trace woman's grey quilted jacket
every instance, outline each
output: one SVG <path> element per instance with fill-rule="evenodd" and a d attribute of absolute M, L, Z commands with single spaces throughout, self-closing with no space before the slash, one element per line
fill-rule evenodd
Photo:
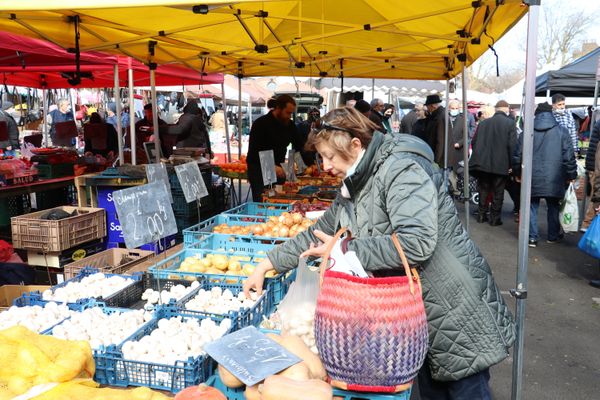
<path fill-rule="evenodd" d="M 348 227 L 355 239 L 349 242 L 349 250 L 354 250 L 366 270 L 401 269 L 401 263 L 390 237 L 391 233 L 396 232 L 410 264 L 419 266 L 428 321 L 430 346 L 428 357 L 433 378 L 442 381 L 453 381 L 475 374 L 505 359 L 515 338 L 513 318 L 494 281 L 490 267 L 461 224 L 452 200 L 443 189 L 443 179 L 437 167 L 431 163 L 433 156 L 428 146 L 420 140 L 410 135 L 386 135 L 376 132 L 354 174 L 344 180 L 352 198 L 346 199 L 339 195 L 332 205 L 313 227 L 271 251 L 268 256 L 277 270 L 281 272 L 297 267 L 299 254 L 309 247 L 309 243 L 318 241 L 312 232 L 316 228 L 332 236 L 340 227 Z"/>

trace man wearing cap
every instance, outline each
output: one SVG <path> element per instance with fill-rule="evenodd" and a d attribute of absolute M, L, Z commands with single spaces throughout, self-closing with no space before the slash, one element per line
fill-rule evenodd
<path fill-rule="evenodd" d="M 425 106 L 428 114 L 425 126 L 425 136 L 429 145 L 434 153 L 434 161 L 442 168 L 446 167 L 444 163 L 445 124 L 445 109 L 441 104 L 441 100 L 438 94 L 427 96 Z"/>
<path fill-rule="evenodd" d="M 16 121 L 8 111 L 14 107 L 13 103 L 9 101 L 4 101 L 1 107 L 2 111 L 0 111 L 0 125 L 6 125 L 7 138 L 8 140 L 4 141 L 0 141 L 0 149 L 2 149 L 5 155 L 9 155 L 13 156 L 17 153 L 15 151 L 19 146 L 19 133 Z M 0 132 L 6 128 L 2 127 L 4 126 L 0 127 Z"/>
<path fill-rule="evenodd" d="M 487 221 L 487 205 L 486 200 L 491 192 L 492 199 L 489 222 L 492 226 L 502 225 L 501 215 L 505 186 L 511 169 L 512 159 L 517 140 L 515 121 L 509 117 L 509 104 L 503 100 L 499 100 L 495 106 L 495 114 L 479 124 L 477 132 L 472 141 L 473 152 L 469 161 L 469 167 L 473 174 L 478 180 L 479 202 L 479 210 L 477 221 L 482 223 Z"/>

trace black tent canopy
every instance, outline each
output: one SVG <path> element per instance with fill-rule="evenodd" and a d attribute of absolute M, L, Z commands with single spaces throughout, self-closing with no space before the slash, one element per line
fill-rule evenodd
<path fill-rule="evenodd" d="M 568 97 L 593 97 L 596 79 L 596 73 L 598 66 L 598 60 L 600 56 L 600 47 L 557 70 L 547 72 L 541 75 L 536 78 L 536 96 L 545 96 L 549 89 L 551 94 L 560 93 Z"/>

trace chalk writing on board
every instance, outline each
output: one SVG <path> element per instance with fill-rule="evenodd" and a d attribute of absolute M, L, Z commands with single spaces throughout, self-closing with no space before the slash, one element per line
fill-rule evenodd
<path fill-rule="evenodd" d="M 174 167 L 184 194 L 187 204 L 205 197 L 208 196 L 208 191 L 197 163 L 195 162 L 191 162 Z"/>
<path fill-rule="evenodd" d="M 169 200 L 167 189 L 162 182 L 156 182 L 145 185 L 137 186 L 113 192 L 114 203 L 121 226 L 123 237 L 128 248 L 135 248 L 145 244 L 151 243 L 170 235 L 177 233 L 177 224 Z"/>
<path fill-rule="evenodd" d="M 258 331 L 255 327 L 247 327 L 232 333 L 204 346 L 204 350 L 220 364 L 247 385 L 254 385 L 267 377 L 283 370 L 301 361 L 299 358 L 274 341 Z"/>
<path fill-rule="evenodd" d="M 169 196 L 170 202 L 173 203 L 173 199 L 172 196 L 170 183 L 168 174 L 166 166 L 162 163 L 156 164 L 146 164 L 146 174 L 148 183 L 159 182 L 163 182 L 167 188 L 167 192 Z"/>

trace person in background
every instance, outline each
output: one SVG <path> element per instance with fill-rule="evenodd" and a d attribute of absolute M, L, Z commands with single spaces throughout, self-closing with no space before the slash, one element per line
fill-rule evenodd
<path fill-rule="evenodd" d="M 413 128 L 418 119 L 419 112 L 424 116 L 422 112 L 424 107 L 423 103 L 416 103 L 413 109 L 404 116 L 401 121 L 400 133 L 413 133 Z"/>
<path fill-rule="evenodd" d="M 426 141 L 429 145 L 434 153 L 435 157 L 435 161 L 440 167 L 444 168 L 444 153 L 445 131 L 445 109 L 441 104 L 441 100 L 439 95 L 429 95 L 426 99 L 425 105 L 428 115 L 427 117 L 425 131 Z"/>
<path fill-rule="evenodd" d="M 224 134 L 225 132 L 225 114 L 222 108 L 222 104 L 217 104 L 217 109 L 211 116 L 209 120 L 210 125 L 212 130 Z"/>
<path fill-rule="evenodd" d="M 464 158 L 463 144 L 464 140 L 464 115 L 460 111 L 460 101 L 454 99 L 449 101 L 448 106 L 448 120 L 450 125 L 448 143 L 448 164 L 449 172 L 448 176 L 451 183 L 455 195 L 460 195 L 457 184 L 458 177 L 456 172 Z"/>
<path fill-rule="evenodd" d="M 296 126 L 299 138 L 297 145 L 300 147 L 293 149 L 298 152 L 299 152 L 305 165 L 308 166 L 315 164 L 315 157 L 316 153 L 312 151 L 308 151 L 304 148 L 312 128 L 314 127 L 315 122 L 319 120 L 320 116 L 320 111 L 316 107 L 312 107 L 309 111 L 307 120 L 297 123 Z"/>
<path fill-rule="evenodd" d="M 487 221 L 487 203 L 488 195 L 492 192 L 492 199 L 489 223 L 492 227 L 502 225 L 501 215 L 505 186 L 512 167 L 512 159 L 517 141 L 516 127 L 513 119 L 509 117 L 509 104 L 503 100 L 499 100 L 495 106 L 496 112 L 493 117 L 485 120 L 480 123 L 472 142 L 472 153 L 469 163 L 469 168 L 478 181 L 479 201 L 479 207 L 477 221 L 482 223 Z"/>
<path fill-rule="evenodd" d="M 591 186 L 589 194 L 593 195 L 597 190 L 595 186 L 596 179 L 595 175 L 597 170 L 596 165 L 597 164 L 596 157 L 598 145 L 600 138 L 600 120 L 593 127 L 590 136 L 589 144 L 587 150 L 585 160 L 585 168 L 589 183 Z M 587 210 L 584 210 L 585 214 L 581 227 L 581 231 L 585 232 L 591 223 L 597 213 L 595 210 L 600 203 L 596 204 L 592 201 L 590 201 L 587 206 Z M 599 196 L 600 192 L 598 192 Z"/>
<path fill-rule="evenodd" d="M 568 132 L 570 136 L 574 152 L 577 156 L 579 150 L 578 149 L 578 144 L 577 127 L 575 121 L 571 112 L 566 109 L 566 103 L 565 105 L 566 98 L 563 94 L 557 93 L 552 96 L 552 113 L 554 117 L 560 126 L 564 127 Z"/>
<path fill-rule="evenodd" d="M 94 154 L 99 154 L 105 157 L 107 157 L 111 151 L 113 155 L 118 153 L 118 141 L 117 132 L 113 125 L 103 120 L 98 112 L 93 112 L 90 116 L 89 121 L 83 126 L 84 130 L 85 152 L 91 152 Z M 86 128 L 91 125 L 96 125 L 104 129 L 105 140 L 102 140 L 100 144 L 92 137 L 88 136 Z"/>
<path fill-rule="evenodd" d="M 118 129 L 117 122 L 116 107 L 116 103 L 114 102 L 110 102 L 107 104 L 106 111 L 106 116 L 105 121 L 110 124 L 114 127 L 115 131 Z M 123 129 L 123 124 L 122 127 Z"/>
<path fill-rule="evenodd" d="M 369 118 L 371 110 L 371 108 L 370 104 L 366 101 L 362 99 L 359 100 L 354 103 L 354 108 L 364 115 L 365 117 Z"/>
<path fill-rule="evenodd" d="M 168 126 L 168 129 L 165 129 L 163 134 L 161 129 L 161 138 L 168 136 L 175 136 L 176 144 L 176 148 L 193 147 L 198 147 L 206 149 L 206 153 L 208 160 L 213 158 L 210 140 L 196 99 L 189 99 L 187 104 L 183 107 L 183 113 L 179 118 L 177 124 Z M 164 157 L 169 157 L 172 152 L 172 148 L 167 140 L 164 140 L 165 146 L 162 146 Z"/>
<path fill-rule="evenodd" d="M 376 278 L 403 275 L 401 263 L 391 238 L 395 232 L 410 266 L 418 266 L 429 328 L 429 348 L 427 358 L 418 376 L 420 399 L 460 400 L 491 400 L 489 368 L 507 358 L 509 348 L 515 340 L 514 320 L 494 280 L 490 266 L 462 226 L 454 203 L 445 190 L 443 176 L 433 163 L 433 154 L 425 143 L 408 135 L 386 135 L 378 131 L 378 127 L 352 107 L 334 109 L 323 117 L 320 128 L 310 134 L 308 144 L 323 157 L 323 169 L 343 179 L 343 184 L 331 206 L 312 226 L 270 251 L 244 283 L 244 292 L 249 296 L 250 288 L 262 292 L 265 273 L 274 270 L 282 274 L 297 267 L 300 257 L 322 257 L 341 226 L 352 231 L 352 239 L 347 241 L 349 251 L 353 251 L 366 271 Z"/>
<path fill-rule="evenodd" d="M 391 104 L 384 104 L 384 107 L 382 120 L 382 124 L 386 130 L 384 133 L 392 133 L 393 131 L 391 118 L 395 110 L 395 107 Z"/>
<path fill-rule="evenodd" d="M 568 183 L 577 177 L 577 168 L 571 139 L 567 130 L 559 124 L 553 116 L 552 107 L 546 103 L 540 103 L 535 112 L 534 126 L 532 170 L 529 240 L 529 247 L 537 247 L 539 237 L 537 219 L 537 215 L 541 199 L 545 199 L 547 210 L 547 222 L 548 230 L 547 243 L 553 244 L 559 242 L 563 237 L 559 220 L 559 214 L 560 202 L 564 197 Z M 523 135 L 521 135 L 518 148 L 513 161 L 513 169 L 520 176 L 522 158 L 522 149 Z"/>
<path fill-rule="evenodd" d="M 56 133 L 55 124 L 57 123 L 69 121 L 74 121 L 74 117 L 73 112 L 69 110 L 70 106 L 69 101 L 63 98 L 57 101 L 57 108 L 49 113 L 47 119 L 47 123 L 50 125 L 49 134 L 51 141 L 54 143 L 56 139 Z"/>
<path fill-rule="evenodd" d="M 144 118 L 136 122 L 135 127 L 136 141 L 136 145 L 138 148 L 143 150 L 143 143 L 150 141 L 151 136 L 154 134 L 153 123 L 153 115 L 152 104 L 148 103 L 143 107 L 144 114 Z M 159 117 L 158 122 L 159 126 L 167 126 L 166 122 Z"/>
<path fill-rule="evenodd" d="M 379 130 L 384 133 L 387 133 L 387 131 L 383 124 L 384 115 L 383 114 L 385 106 L 384 102 L 381 99 L 375 98 L 370 101 L 370 112 L 368 117 L 374 124 L 378 126 Z"/>
<path fill-rule="evenodd" d="M 420 138 L 422 140 L 427 143 L 426 126 L 427 121 L 426 114 L 426 109 L 423 104 L 420 109 L 416 109 L 415 113 L 417 118 L 417 119 L 413 125 L 412 129 L 409 133 Z"/>
<path fill-rule="evenodd" d="M 251 127 L 250 134 L 248 151 L 246 160 L 248 168 L 247 172 L 254 202 L 261 202 L 265 185 L 263 181 L 259 153 L 262 151 L 273 150 L 278 181 L 285 181 L 285 174 L 281 164 L 285 163 L 287 148 L 290 143 L 294 143 L 293 147 L 297 148 L 301 147 L 297 144 L 298 138 L 296 127 L 291 118 L 296 108 L 296 102 L 290 95 L 279 95 L 276 99 L 274 109 L 265 115 L 258 118 Z"/>
<path fill-rule="evenodd" d="M 600 154 L 598 154 L 598 149 L 600 149 L 600 145 L 596 149 L 596 153 L 594 159 L 594 170 L 592 184 L 592 188 L 591 203 L 595 211 L 596 215 L 600 214 Z M 588 282 L 592 287 L 600 288 L 600 279 L 593 279 Z M 600 129 L 600 120 L 594 126 L 594 130 Z"/>
<path fill-rule="evenodd" d="M 0 141 L 0 147 L 5 155 L 10 156 L 16 156 L 16 150 L 20 148 L 19 136 L 19 132 L 17 124 L 15 120 L 10 113 L 10 110 L 13 109 L 14 105 L 11 101 L 4 101 L 1 106 L 0 117 L 0 123 L 3 122 L 6 124 L 7 134 L 7 141 Z"/>

